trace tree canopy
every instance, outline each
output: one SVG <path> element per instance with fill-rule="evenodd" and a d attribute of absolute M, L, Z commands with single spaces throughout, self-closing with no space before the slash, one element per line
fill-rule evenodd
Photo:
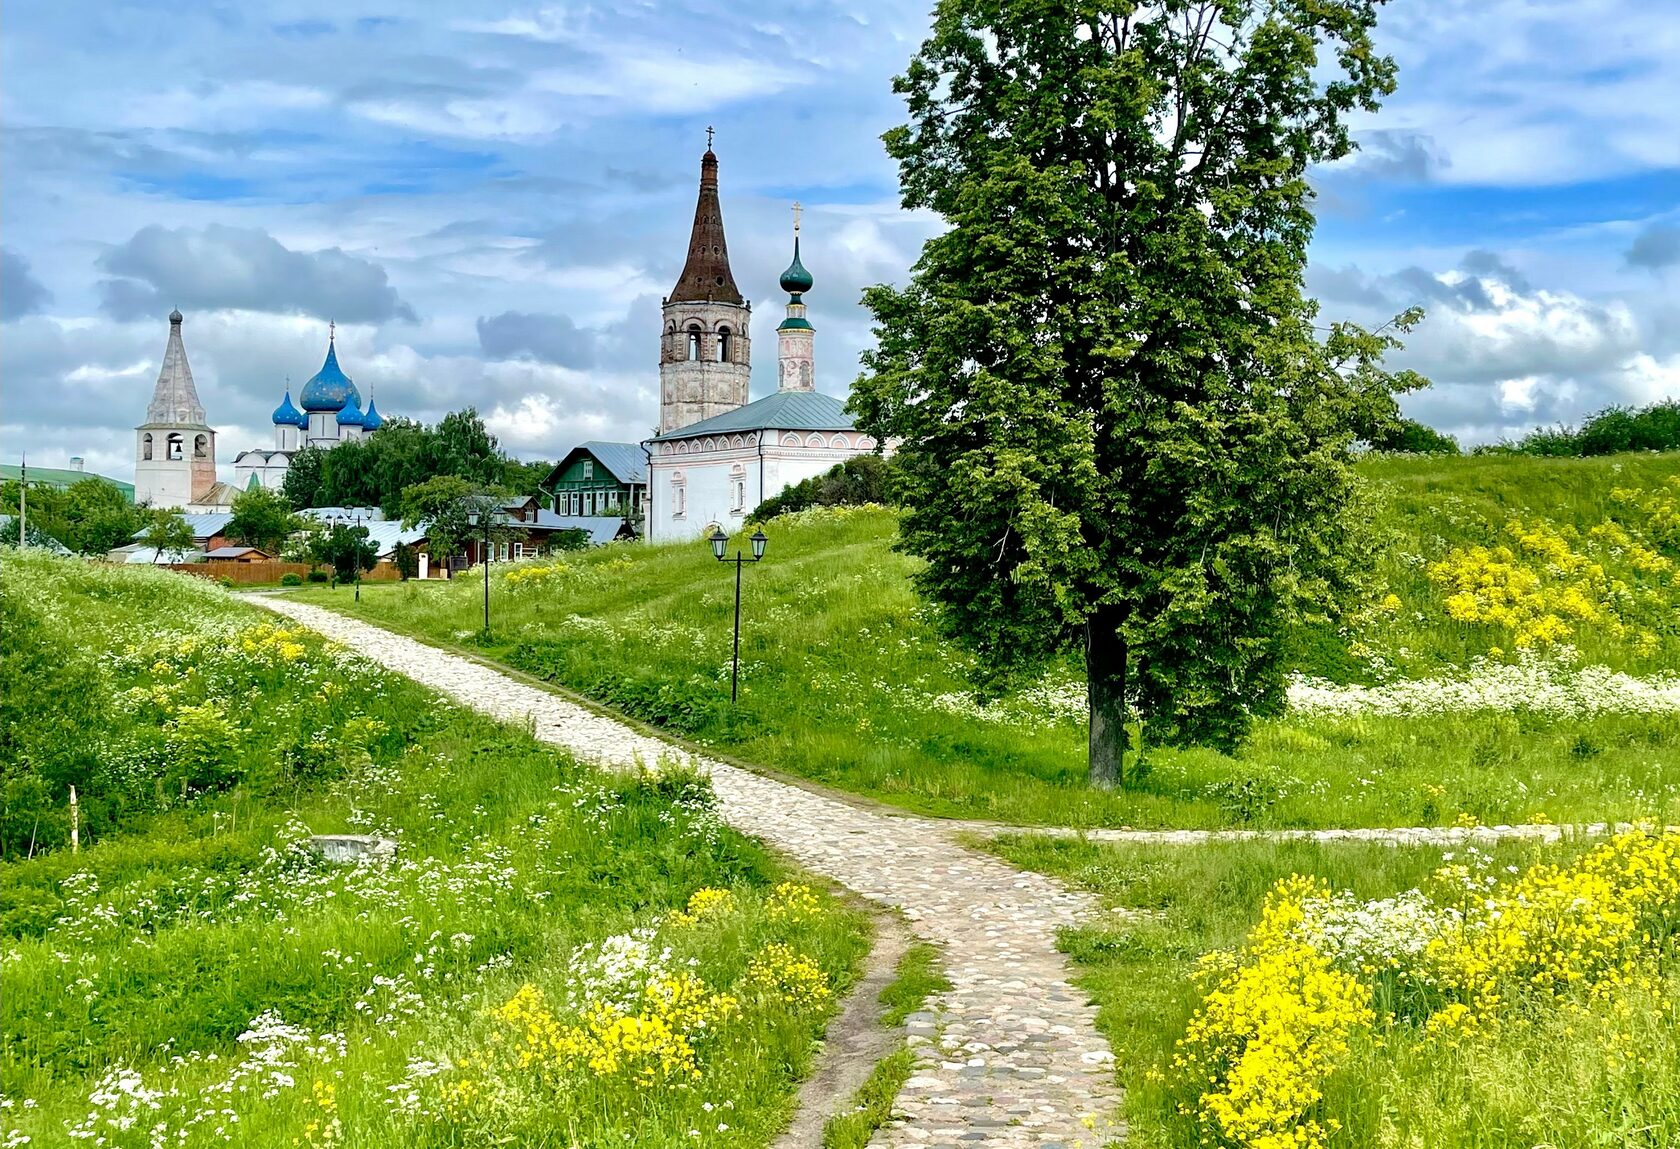
<path fill-rule="evenodd" d="M 877 336 L 851 404 L 870 434 L 898 441 L 903 547 L 929 560 L 918 579 L 949 633 L 975 649 L 986 682 L 1037 669 L 1064 651 L 1083 651 L 1089 680 L 1091 777 L 1101 783 L 1123 776 L 1127 724 L 1140 711 L 1153 740 L 1235 746 L 1255 716 L 1282 706 L 1281 632 L 1290 618 L 1333 613 L 1356 587 L 1360 557 L 1345 528 L 1358 497 L 1349 444 L 1398 418 L 1393 394 L 1425 381 L 1381 368 L 1382 356 L 1421 315 L 1410 312 L 1376 333 L 1346 323 L 1320 327 L 1302 284 L 1313 219 L 1307 167 L 1351 152 L 1347 116 L 1393 90 L 1395 66 L 1372 47 L 1377 0 L 1166 0 L 1147 6 L 1122 1 L 940 0 L 929 38 L 894 86 L 907 100 L 910 121 L 884 137 L 899 170 L 905 208 L 936 211 L 950 226 L 925 244 L 909 285 L 867 290 Z"/>
<path fill-rule="evenodd" d="M 32 482 L 27 493 L 27 525 L 31 535 L 38 529 L 42 536 L 56 540 L 72 550 L 85 555 L 103 555 L 132 541 L 134 535 L 147 524 L 147 509 L 132 504 L 117 486 L 102 479 L 89 477 L 62 489 Z M 0 488 L 0 513 L 17 514 L 21 483 L 8 479 Z"/>
<path fill-rule="evenodd" d="M 278 555 L 283 544 L 301 525 L 285 496 L 278 491 L 256 486 L 237 494 L 231 504 L 231 516 L 225 532 L 230 539 L 242 544 L 256 547 L 272 555 Z"/>
<path fill-rule="evenodd" d="M 551 469 L 547 464 L 522 462 L 508 457 L 473 408 L 447 414 L 434 428 L 403 418 L 392 418 L 365 439 L 347 441 L 329 449 L 307 448 L 294 455 L 282 489 L 293 509 L 326 506 L 379 506 L 389 518 L 400 515 L 404 491 L 438 476 L 453 476 L 484 486 L 504 486 L 521 493 L 536 493 L 536 485 Z"/>

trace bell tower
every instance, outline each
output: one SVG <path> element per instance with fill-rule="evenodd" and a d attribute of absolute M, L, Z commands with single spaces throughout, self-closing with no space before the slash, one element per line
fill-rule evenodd
<path fill-rule="evenodd" d="M 742 297 L 730 269 L 718 188 L 718 160 L 711 148 L 711 133 L 708 128 L 708 147 L 702 158 L 700 186 L 686 261 L 675 287 L 663 303 L 660 367 L 661 399 L 659 430 L 662 434 L 741 407 L 747 403 L 750 377 L 750 302 Z"/>
<path fill-rule="evenodd" d="M 206 413 L 198 397 L 182 339 L 183 315 L 176 309 L 169 316 L 170 330 L 164 358 L 144 423 L 136 429 L 135 501 L 160 508 L 181 508 L 198 501 L 217 483 L 215 432 L 206 422 Z"/>
<path fill-rule="evenodd" d="M 792 264 L 780 275 L 779 284 L 789 295 L 785 318 L 777 328 L 779 365 L 778 391 L 814 391 L 814 330 L 806 317 L 806 307 L 803 297 L 813 286 L 813 278 L 800 260 L 800 203 L 793 204 L 794 224 L 794 250 Z"/>

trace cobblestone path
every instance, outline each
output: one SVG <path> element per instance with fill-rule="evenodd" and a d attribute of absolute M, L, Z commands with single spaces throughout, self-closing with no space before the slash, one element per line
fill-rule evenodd
<path fill-rule="evenodd" d="M 880 813 L 711 760 L 694 762 L 710 773 L 724 819 L 871 900 L 900 909 L 916 933 L 942 946 L 951 989 L 907 1021 L 908 1041 L 919 1050 L 919 1065 L 899 1096 L 893 1120 L 871 1144 L 881 1146 L 1094 1147 L 1122 1136 L 1110 1049 L 1095 1027 L 1096 1008 L 1070 983 L 1068 965 L 1056 946 L 1056 931 L 1101 908 L 1089 896 L 956 844 L 947 826 L 934 820 Z M 533 724 L 536 736 L 606 765 L 692 757 L 668 744 L 479 663 L 281 595 L 252 599 L 472 708 L 510 722 Z"/>

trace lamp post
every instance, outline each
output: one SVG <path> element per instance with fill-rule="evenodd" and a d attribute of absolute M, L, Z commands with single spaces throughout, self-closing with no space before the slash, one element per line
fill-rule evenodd
<path fill-rule="evenodd" d="M 720 562 L 732 562 L 736 565 L 731 695 L 732 706 L 738 699 L 739 649 L 741 609 L 741 570 L 746 561 L 758 562 L 763 558 L 768 539 L 760 528 L 750 538 L 752 556 L 749 561 L 738 548 L 733 560 L 726 557 L 728 538 L 719 526 L 709 539 L 716 560 Z"/>
<path fill-rule="evenodd" d="M 359 603 L 360 597 L 360 586 L 362 569 L 360 564 L 362 543 L 366 538 L 361 525 L 361 517 L 359 513 L 354 517 L 358 539 L 356 543 L 355 560 L 355 589 L 354 600 Z"/>
<path fill-rule="evenodd" d="M 506 514 L 487 505 L 477 513 L 483 529 L 482 559 L 484 586 L 484 634 L 488 637 L 490 630 L 490 533 L 492 522 L 505 522 Z"/>

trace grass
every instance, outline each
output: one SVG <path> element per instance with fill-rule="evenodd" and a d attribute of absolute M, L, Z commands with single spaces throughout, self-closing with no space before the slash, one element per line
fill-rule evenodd
<path fill-rule="evenodd" d="M 890 1117 L 894 1101 L 915 1067 L 915 1051 L 905 1044 L 880 1060 L 853 1098 L 852 1108 L 829 1119 L 824 1125 L 822 1149 L 862 1149 Z M 926 943 L 912 943 L 898 963 L 894 980 L 881 991 L 880 1000 L 887 1008 L 880 1021 L 887 1029 L 902 1026 L 910 1015 L 922 1009 L 932 994 L 951 988 L 940 968 L 938 949 Z"/>
<path fill-rule="evenodd" d="M 1340 1121 L 1343 1130 L 1325 1142 L 1340 1149 L 1418 1145 L 1455 1149 L 1499 1149 L 1520 1145 L 1664 1146 L 1680 1135 L 1680 1045 L 1672 1020 L 1673 993 L 1680 988 L 1672 948 L 1666 948 L 1665 1002 L 1634 990 L 1572 995 L 1556 1002 L 1511 991 L 1504 1022 L 1458 1040 L 1432 1043 L 1405 1023 L 1381 1032 L 1356 1033 L 1340 1066 L 1322 1086 L 1323 1100 L 1306 1111 L 1315 1121 Z M 1179 1106 L 1194 1106 L 1206 1083 L 1187 1082 L 1173 1062 L 1208 984 L 1195 976 L 1206 955 L 1237 951 L 1258 925 L 1268 890 L 1294 874 L 1312 875 L 1363 900 L 1428 888 L 1447 855 L 1438 849 L 1338 843 L 1221 843 L 1192 848 L 1105 845 L 1024 835 L 1000 840 L 993 847 L 1013 864 L 1057 875 L 1099 893 L 1106 904 L 1137 915 L 1067 932 L 1062 943 L 1080 971 L 1078 981 L 1100 1006 L 1098 1024 L 1111 1043 L 1127 1097 L 1128 1143 L 1146 1149 L 1200 1143 L 1198 1129 Z M 1497 873 L 1571 859 L 1585 847 L 1579 844 L 1548 847 L 1507 843 L 1487 852 L 1478 872 Z M 1261 1025 L 1288 1021 L 1283 1005 L 1271 1001 Z M 1282 1065 L 1261 1079 L 1262 1088 L 1277 1086 L 1290 1072 Z M 1672 901 L 1666 912 L 1669 931 L 1678 924 Z"/>
<path fill-rule="evenodd" d="M 1299 827 L 1451 822 L 1464 816 L 1488 823 L 1680 817 L 1680 729 L 1671 716 L 1466 712 L 1415 717 L 1297 713 L 1263 723 L 1235 758 L 1204 750 L 1150 749 L 1145 773 L 1117 792 L 1085 786 L 1082 687 L 1072 662 L 991 707 L 976 707 L 966 685 L 967 656 L 939 637 L 908 581 L 916 560 L 894 551 L 891 511 L 787 515 L 770 524 L 767 559 L 744 572 L 741 701 L 728 705 L 733 580 L 702 543 L 671 547 L 617 546 L 499 570 L 492 580 L 492 634 L 482 636 L 482 581 L 475 573 L 453 582 L 364 587 L 360 605 L 343 589 L 306 588 L 298 597 L 443 645 L 467 648 L 685 738 L 731 755 L 920 812 L 1024 824 L 1161 827 Z M 1670 455 L 1577 460 L 1489 458 L 1372 461 L 1364 466 L 1383 502 L 1374 528 L 1387 537 L 1377 599 L 1394 592 L 1398 608 L 1373 609 L 1357 632 L 1301 631 L 1293 641 L 1293 666 L 1303 673 L 1345 684 L 1450 672 L 1477 681 L 1473 658 L 1511 641 L 1499 626 L 1451 622 L 1426 566 L 1467 546 L 1510 542 L 1505 523 L 1542 517 L 1628 587 L 1625 634 L 1615 641 L 1578 626 L 1578 654 L 1560 659 L 1641 674 L 1680 667 L 1680 592 L 1672 574 L 1641 573 L 1588 537 L 1591 528 L 1617 515 L 1641 532 L 1644 513 L 1613 497 L 1619 487 L 1656 491 L 1680 471 L 1680 458 Z"/>
<path fill-rule="evenodd" d="M 703 778 L 605 774 L 300 632 L 287 631 L 213 586 L 164 573 L 7 555 L 5 664 L 43 670 L 36 644 L 56 634 L 61 673 L 6 699 L 4 779 L 8 804 L 47 796 L 61 814 L 67 777 L 77 779 L 87 815 L 80 853 L 13 836 L 0 867 L 0 916 L 6 989 L 0 1004 L 1 1141 L 56 1145 L 81 1132 L 113 1146 L 146 1145 L 160 1123 L 168 1144 L 323 1145 L 597 1144 L 763 1146 L 781 1129 L 815 1043 L 868 945 L 869 921 L 718 821 Z M 310 833 L 373 833 L 398 843 L 389 864 L 330 864 L 307 847 Z M 629 1031 L 589 1021 L 591 1004 L 613 1000 L 637 1023 L 651 1053 L 619 1044 Z M 673 987 L 668 1000 L 637 996 L 646 976 Z M 70 755 L 66 731 L 78 733 L 92 753 Z"/>

